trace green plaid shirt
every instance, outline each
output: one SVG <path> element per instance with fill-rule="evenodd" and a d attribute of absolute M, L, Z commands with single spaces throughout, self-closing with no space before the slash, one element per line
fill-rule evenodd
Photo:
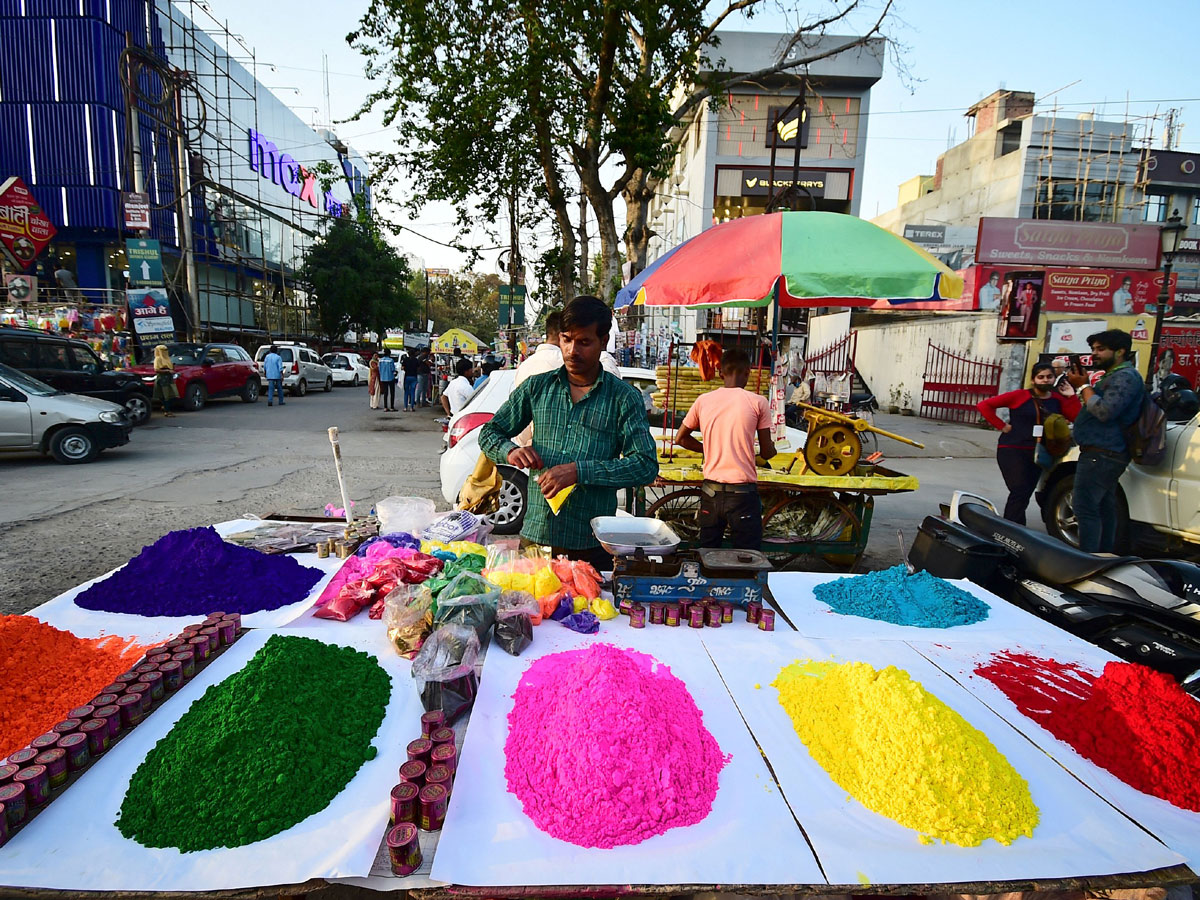
<path fill-rule="evenodd" d="M 648 428 L 643 398 L 637 390 L 603 369 L 596 384 L 579 403 L 572 403 L 566 368 L 533 376 L 517 387 L 480 433 L 479 442 L 482 451 L 496 464 L 506 464 L 509 452 L 517 446 L 511 439 L 533 422 L 535 448 L 547 468 L 570 462 L 577 463 L 577 485 L 556 517 L 531 477 L 528 493 L 528 506 L 521 535 L 534 543 L 572 549 L 584 549 L 599 546 L 589 526 L 592 517 L 615 514 L 618 488 L 630 488 L 650 483 L 658 474 L 656 447 Z"/>

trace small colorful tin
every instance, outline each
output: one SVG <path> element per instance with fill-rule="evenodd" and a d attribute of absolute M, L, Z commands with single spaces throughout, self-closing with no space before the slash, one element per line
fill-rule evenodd
<path fill-rule="evenodd" d="M 734 620 L 734 604 L 730 602 L 724 601 L 719 604 L 721 615 L 721 620 L 722 624 L 731 624 Z"/>
<path fill-rule="evenodd" d="M 140 677 L 143 674 L 157 670 L 157 663 L 146 662 L 137 666 L 133 671 Z"/>
<path fill-rule="evenodd" d="M 431 753 L 431 763 L 433 767 L 440 765 L 447 767 L 452 775 L 456 772 L 457 766 L 457 751 L 455 746 L 452 742 L 435 745 Z"/>
<path fill-rule="evenodd" d="M 109 732 L 109 724 L 107 720 L 98 718 L 93 718 L 84 723 L 80 733 L 86 735 L 88 742 L 88 752 L 91 757 L 97 757 L 103 754 L 110 747 L 111 739 Z"/>
<path fill-rule="evenodd" d="M 760 601 L 748 601 L 746 612 L 746 622 L 753 624 L 757 624 L 760 619 L 763 607 Z"/>
<path fill-rule="evenodd" d="M 21 769 L 14 777 L 14 784 L 23 784 L 26 789 L 26 796 L 30 806 L 39 806 L 45 803 L 49 798 L 50 784 L 48 771 L 44 765 L 35 764 Z"/>
<path fill-rule="evenodd" d="M 651 625 L 661 625 L 665 624 L 665 604 L 661 602 L 651 602 L 649 605 L 649 620 Z"/>
<path fill-rule="evenodd" d="M 215 626 L 209 626 L 202 629 L 199 633 L 200 636 L 206 636 L 209 641 L 209 655 L 214 654 L 220 646 L 220 642 L 218 630 Z"/>
<path fill-rule="evenodd" d="M 418 825 L 421 830 L 430 831 L 439 831 L 443 825 L 447 809 L 449 793 L 445 785 L 435 784 L 428 784 L 419 792 L 418 813 Z"/>
<path fill-rule="evenodd" d="M 420 716 L 422 738 L 430 738 L 433 731 L 444 727 L 445 723 L 445 715 L 444 711 L 439 709 L 425 712 Z"/>
<path fill-rule="evenodd" d="M 722 609 L 718 606 L 707 606 L 705 609 L 705 621 L 707 626 L 712 627 L 721 627 L 722 623 Z"/>
<path fill-rule="evenodd" d="M 427 769 L 426 763 L 419 760 L 411 760 L 400 766 L 399 775 L 402 781 L 412 783 L 420 787 L 424 786 Z"/>
<path fill-rule="evenodd" d="M 432 766 L 427 770 L 426 781 L 426 786 L 437 784 L 443 785 L 448 792 L 452 792 L 453 774 L 449 768 L 444 765 L 438 764 Z"/>
<path fill-rule="evenodd" d="M 402 822 L 389 830 L 385 839 L 388 849 L 391 868 L 394 875 L 403 877 L 413 874 L 422 864 L 422 856 L 416 824 L 408 822 Z"/>
<path fill-rule="evenodd" d="M 167 652 L 158 652 L 148 657 L 147 662 L 157 666 L 171 659 L 171 654 Z"/>
<path fill-rule="evenodd" d="M 430 755 L 433 746 L 432 741 L 426 738 L 412 740 L 406 747 L 407 757 L 410 761 L 420 761 L 428 764 L 430 759 Z"/>
<path fill-rule="evenodd" d="M 20 767 L 14 764 L 5 764 L 0 766 L 0 787 L 10 784 L 14 776 Z"/>
<path fill-rule="evenodd" d="M 208 636 L 199 634 L 189 639 L 189 646 L 199 662 L 207 660 L 210 654 L 210 645 Z"/>
<path fill-rule="evenodd" d="M 7 841 L 10 835 L 9 831 L 9 827 L 5 813 L 4 803 L 0 803 L 0 846 L 3 846 Z"/>
<path fill-rule="evenodd" d="M 62 736 L 57 746 L 65 752 L 68 770 L 72 772 L 78 771 L 86 767 L 90 758 L 87 736 L 82 731 Z"/>
<path fill-rule="evenodd" d="M 147 714 L 153 708 L 153 689 L 150 683 L 140 681 L 128 686 L 127 695 L 135 695 L 140 698 L 142 705 L 142 711 L 143 715 Z"/>
<path fill-rule="evenodd" d="M 633 607 L 633 602 L 628 599 L 622 599 L 619 603 L 618 612 L 623 615 L 629 615 Z"/>
<path fill-rule="evenodd" d="M 188 649 L 173 654 L 172 659 L 180 663 L 182 668 L 183 676 L 185 682 L 191 679 L 195 674 L 195 651 Z"/>
<path fill-rule="evenodd" d="M 406 823 L 415 823 L 417 818 L 418 797 L 420 789 L 417 785 L 410 782 L 402 782 L 394 787 L 391 792 L 390 815 L 391 824 Z"/>
<path fill-rule="evenodd" d="M 29 744 L 29 748 L 35 750 L 39 753 L 56 745 L 61 733 L 52 731 L 35 737 Z"/>
<path fill-rule="evenodd" d="M 152 700 L 156 702 L 162 700 L 165 694 L 165 688 L 163 680 L 163 674 L 156 666 L 152 671 L 144 673 L 140 676 L 140 681 L 150 686 L 150 695 Z"/>
<path fill-rule="evenodd" d="M 92 717 L 96 706 L 106 704 L 87 704 L 76 708 L 69 711 L 68 716 L 69 719 L 75 719 L 79 720 L 80 724 L 87 719 Z"/>
<path fill-rule="evenodd" d="M 126 682 L 118 682 L 114 681 L 102 689 L 104 695 L 111 695 L 117 698 L 125 692 Z M 98 706 L 102 704 L 93 703 L 92 705 Z M 115 702 L 115 698 L 112 702 Z"/>
<path fill-rule="evenodd" d="M 646 608 L 640 604 L 633 604 L 629 614 L 630 616 L 630 625 L 632 628 L 641 629 L 645 628 L 646 622 Z"/>
<path fill-rule="evenodd" d="M 669 604 L 665 606 L 664 617 L 664 625 L 671 627 L 678 627 L 680 624 L 680 607 L 675 604 Z"/>
<path fill-rule="evenodd" d="M 232 620 L 224 619 L 216 625 L 219 639 L 219 643 L 223 646 L 227 646 L 233 643 L 236 639 L 238 627 L 236 623 Z"/>
<path fill-rule="evenodd" d="M 688 598 L 681 598 L 677 605 L 681 624 L 690 622 L 690 611 L 694 604 L 692 600 Z"/>
<path fill-rule="evenodd" d="M 129 693 L 119 698 L 116 705 L 120 711 L 121 723 L 124 728 L 132 727 L 141 722 L 144 717 L 141 694 Z"/>
<path fill-rule="evenodd" d="M 8 763 L 23 767 L 30 764 L 34 761 L 40 750 L 28 748 L 24 748 L 10 754 L 8 758 Z"/>
<path fill-rule="evenodd" d="M 318 541 L 316 544 L 316 553 L 319 558 L 324 559 L 330 557 L 330 547 L 328 542 L 324 541 Z"/>
<path fill-rule="evenodd" d="M 8 826 L 14 827 L 24 821 L 28 811 L 27 800 L 27 790 L 23 783 L 14 782 L 0 788 L 0 803 L 4 810 L 4 817 Z"/>
<path fill-rule="evenodd" d="M 183 669 L 181 663 L 173 659 L 169 659 L 159 666 L 159 670 L 162 675 L 164 689 L 169 692 L 177 691 L 183 684 Z"/>
<path fill-rule="evenodd" d="M 242 629 L 242 618 L 240 613 L 227 613 L 222 620 L 225 622 L 230 622 L 234 623 L 235 629 L 235 635 L 241 633 Z"/>
<path fill-rule="evenodd" d="M 122 673 L 114 678 L 114 682 L 127 685 L 137 681 L 138 673 L 135 671 L 127 671 L 129 672 Z"/>
<path fill-rule="evenodd" d="M 186 647 L 187 643 L 186 639 L 179 637 L 174 638 L 165 645 L 165 651 L 169 654 L 173 654 Z"/>
<path fill-rule="evenodd" d="M 444 726 L 436 729 L 428 736 L 435 748 L 439 745 L 448 743 L 453 745 L 455 741 L 455 733 L 452 727 Z"/>
<path fill-rule="evenodd" d="M 120 733 L 122 728 L 122 719 L 120 706 L 116 704 L 112 704 L 107 706 L 97 708 L 94 714 L 94 718 L 106 723 L 108 728 L 107 735 L 110 741 L 115 740 Z"/>
<path fill-rule="evenodd" d="M 205 623 L 208 624 L 219 621 L 225 617 L 226 613 L 223 611 L 216 611 L 209 614 L 205 619 Z"/>
<path fill-rule="evenodd" d="M 775 623 L 775 611 L 765 608 L 761 610 L 758 626 L 759 630 L 769 632 L 773 632 Z"/>
<path fill-rule="evenodd" d="M 694 604 L 690 606 L 688 623 L 690 628 L 703 628 L 705 620 L 705 607 L 698 604 Z"/>
<path fill-rule="evenodd" d="M 51 788 L 61 787 L 67 781 L 67 765 L 66 752 L 60 748 L 55 747 L 40 753 L 35 761 L 37 765 L 45 766 Z"/>
<path fill-rule="evenodd" d="M 343 540 L 336 543 L 336 554 L 339 559 L 346 559 L 353 553 L 353 545 L 352 541 Z"/>
<path fill-rule="evenodd" d="M 94 710 L 104 706 L 115 704 L 119 694 L 111 693 L 103 693 L 89 701 L 89 705 L 93 707 L 93 711 L 92 715 L 94 715 Z M 75 716 L 83 719 L 90 718 L 91 714 L 87 717 Z"/>

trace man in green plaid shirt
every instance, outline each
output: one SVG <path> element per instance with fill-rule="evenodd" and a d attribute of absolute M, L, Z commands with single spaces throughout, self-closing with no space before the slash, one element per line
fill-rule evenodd
<path fill-rule="evenodd" d="M 579 296 L 566 305 L 562 317 L 561 343 L 564 365 L 557 370 L 532 376 L 517 387 L 480 433 L 480 448 L 493 462 L 530 470 L 538 478 L 530 486 L 522 537 L 529 543 L 551 546 L 553 553 L 591 562 L 598 570 L 611 569 L 612 561 L 599 545 L 589 525 L 592 517 L 615 514 L 617 488 L 632 488 L 651 482 L 658 474 L 656 447 L 648 428 L 642 394 L 602 368 L 600 358 L 613 322 L 610 308 L 596 297 Z M 547 501 L 574 484 L 574 490 L 555 517 Z M 533 422 L 533 446 L 521 448 L 511 440 Z"/>

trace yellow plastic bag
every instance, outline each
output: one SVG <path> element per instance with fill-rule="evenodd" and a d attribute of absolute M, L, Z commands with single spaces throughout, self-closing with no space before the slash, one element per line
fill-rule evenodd
<path fill-rule="evenodd" d="M 588 609 L 588 598 L 581 595 L 578 595 L 573 598 L 573 613 L 579 613 L 587 609 Z"/>
<path fill-rule="evenodd" d="M 617 617 L 618 612 L 612 603 L 608 600 L 602 597 L 597 597 L 588 603 L 588 609 L 600 620 L 609 620 Z"/>
<path fill-rule="evenodd" d="M 539 599 L 546 596 L 557 593 L 562 590 L 562 583 L 550 567 L 548 564 L 537 571 L 533 578 L 533 588 L 532 593 Z"/>
<path fill-rule="evenodd" d="M 433 550 L 439 550 L 454 553 L 457 557 L 469 554 L 476 554 L 487 557 L 487 549 L 479 543 L 466 541 L 456 541 L 448 543 L 435 540 L 421 540 L 421 553 L 431 554 Z"/>
<path fill-rule="evenodd" d="M 562 507 L 573 492 L 576 486 L 571 485 L 559 491 L 552 498 L 547 498 L 547 502 L 553 514 L 558 515 Z"/>

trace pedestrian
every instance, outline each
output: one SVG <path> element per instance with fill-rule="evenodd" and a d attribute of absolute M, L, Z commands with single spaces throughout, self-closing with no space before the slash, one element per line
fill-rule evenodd
<path fill-rule="evenodd" d="M 415 411 L 419 389 L 419 363 L 415 350 L 405 355 L 401 361 L 401 366 L 404 375 L 403 390 L 403 410 L 408 411 Z"/>
<path fill-rule="evenodd" d="M 448 385 L 441 398 L 443 408 L 448 416 L 452 416 L 458 413 L 468 402 L 474 391 L 471 376 L 474 370 L 474 365 L 471 360 L 461 357 L 455 362 L 456 376 Z"/>
<path fill-rule="evenodd" d="M 272 406 L 276 396 L 280 406 L 285 405 L 283 398 L 283 361 L 276 346 L 271 344 L 263 361 L 264 374 L 268 384 L 268 407 Z"/>
<path fill-rule="evenodd" d="M 1072 504 L 1078 524 L 1080 548 L 1089 552 L 1112 552 L 1116 539 L 1118 481 L 1131 460 L 1124 430 L 1139 417 L 1146 387 L 1131 360 L 1132 340 L 1130 333 L 1115 329 L 1087 336 L 1094 366 L 1105 373 L 1094 385 L 1088 385 L 1088 376 L 1077 364 L 1066 377 L 1079 392 L 1083 406 L 1075 422 L 1074 435 L 1080 451 L 1074 477 Z"/>
<path fill-rule="evenodd" d="M 771 416 L 766 398 L 744 389 L 749 380 L 750 360 L 748 354 L 738 349 L 724 350 L 720 363 L 720 371 L 724 387 L 699 396 L 686 414 L 674 441 L 681 446 L 703 454 L 703 478 L 699 517 L 699 547 L 721 547 L 728 528 L 733 549 L 761 549 L 763 522 L 762 506 L 758 491 L 755 440 L 757 436 L 760 456 L 767 461 L 777 453 L 771 435 Z M 693 436 L 697 429 L 702 433 L 703 444 Z"/>
<path fill-rule="evenodd" d="M 154 349 L 154 363 L 155 378 L 151 401 L 151 407 L 156 399 L 161 405 L 165 417 L 175 417 L 170 408 L 171 401 L 178 398 L 178 391 L 174 381 L 174 366 L 169 354 L 167 346 L 159 343 Z"/>
<path fill-rule="evenodd" d="M 390 351 L 385 348 L 382 352 L 382 357 L 379 362 L 379 373 L 380 389 L 385 411 L 396 411 L 394 406 L 396 393 L 397 369 L 395 361 L 391 356 Z"/>
<path fill-rule="evenodd" d="M 370 400 L 370 409 L 379 409 L 380 393 L 379 366 L 379 354 L 377 353 L 372 356 L 369 365 L 368 387 Z"/>
<path fill-rule="evenodd" d="M 1026 524 L 1026 508 L 1043 471 L 1037 462 L 1037 446 L 1043 435 L 1043 426 L 1048 416 L 1058 413 L 1074 423 L 1080 410 L 1079 398 L 1054 389 L 1055 373 L 1051 363 L 1038 362 L 1031 369 L 1031 387 L 1003 393 L 977 403 L 977 409 L 990 424 L 1001 432 L 998 440 L 996 460 L 1009 493 L 1004 512 L 1005 519 L 1022 525 Z M 1001 409 L 1009 409 L 1008 422 L 1003 421 L 996 412 Z"/>
<path fill-rule="evenodd" d="M 419 380 L 418 385 L 418 404 L 423 407 L 431 407 L 432 373 L 432 359 L 430 350 L 427 348 L 422 351 L 418 361 L 417 371 Z"/>
<path fill-rule="evenodd" d="M 611 569 L 613 559 L 602 549 L 589 524 L 593 517 L 615 515 L 618 489 L 630 490 L 653 481 L 658 472 L 656 447 L 647 425 L 642 398 L 635 388 L 605 370 L 600 360 L 612 326 L 612 310 L 597 297 L 582 295 L 568 303 L 562 314 L 560 346 L 564 363 L 556 369 L 529 377 L 516 388 L 490 421 L 481 426 L 479 447 L 493 462 L 531 471 L 528 505 L 521 532 L 523 544 L 549 546 L 553 554 L 587 561 L 600 571 Z M 511 439 L 532 423 L 536 437 L 534 446 L 520 447 Z M 572 486 L 574 490 L 554 515 L 548 501 Z"/>

